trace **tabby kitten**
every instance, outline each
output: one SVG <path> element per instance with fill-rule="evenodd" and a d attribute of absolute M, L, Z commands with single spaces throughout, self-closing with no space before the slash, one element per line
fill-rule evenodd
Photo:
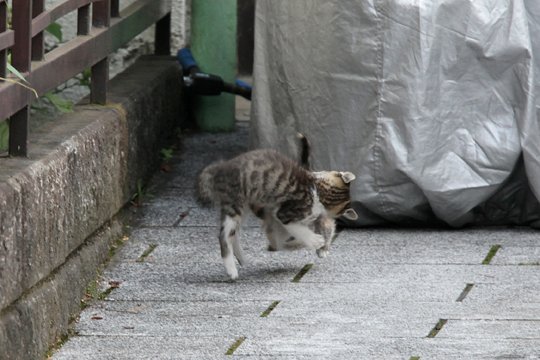
<path fill-rule="evenodd" d="M 246 152 L 230 160 L 213 163 L 203 169 L 198 179 L 199 199 L 203 202 L 221 206 L 221 227 L 219 238 L 221 253 L 227 273 L 233 280 L 239 276 L 234 260 L 234 256 L 242 266 L 244 260 L 238 238 L 242 217 L 248 208 L 263 220 L 265 231 L 271 247 L 276 250 L 305 248 L 317 250 L 319 257 L 325 257 L 334 234 L 335 224 L 334 219 L 340 216 L 353 220 L 357 219 L 357 214 L 350 206 L 349 184 L 356 178 L 353 173 L 332 171 L 311 172 L 276 151 L 263 149 Z"/>
<path fill-rule="evenodd" d="M 292 250 L 302 248 L 303 244 L 290 235 L 271 215 L 268 211 L 265 215 L 261 209 L 255 212 L 257 216 L 263 219 L 263 227 L 266 233 L 270 243 L 268 247 L 268 251 L 287 250 Z M 322 234 L 325 239 L 325 245 L 317 250 L 318 257 L 326 257 L 328 253 L 330 242 L 334 238 L 335 228 L 335 224 L 334 217 L 320 216 L 309 227 L 318 234 Z M 347 182 L 336 182 L 331 180 L 335 176 L 335 172 L 314 172 L 326 181 L 334 194 L 342 191 L 342 197 L 336 198 L 336 203 L 344 203 L 344 200 L 349 201 L 349 187 L 348 183 L 354 179 L 354 177 Z M 297 133 L 297 137 L 300 145 L 300 165 L 307 170 L 311 170 L 309 159 L 311 152 L 311 147 L 307 138 L 301 133 Z M 349 212 L 347 215 L 357 218 L 356 213 L 353 214 Z M 325 198 L 329 198 L 328 194 Z"/>

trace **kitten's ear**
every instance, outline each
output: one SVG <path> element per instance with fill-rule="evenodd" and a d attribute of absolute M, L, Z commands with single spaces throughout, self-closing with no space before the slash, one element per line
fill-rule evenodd
<path fill-rule="evenodd" d="M 356 179 L 356 177 L 353 173 L 349 172 L 340 172 L 340 174 L 344 183 L 348 184 L 349 183 Z"/>
<path fill-rule="evenodd" d="M 354 209 L 350 208 L 348 208 L 341 216 L 349 220 L 356 220 L 358 219 L 358 215 Z"/>

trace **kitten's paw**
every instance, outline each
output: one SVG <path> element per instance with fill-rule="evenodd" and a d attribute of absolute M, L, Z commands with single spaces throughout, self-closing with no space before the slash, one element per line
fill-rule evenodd
<path fill-rule="evenodd" d="M 234 263 L 234 260 L 232 256 L 227 256 L 229 257 L 224 258 L 224 264 L 226 269 L 226 273 L 229 275 L 232 280 L 236 280 L 238 277 L 238 271 Z"/>
<path fill-rule="evenodd" d="M 238 273 L 237 269 L 232 269 L 230 272 L 227 268 L 227 274 L 230 276 L 231 280 L 235 280 L 238 279 Z"/>
<path fill-rule="evenodd" d="M 309 243 L 307 247 L 311 249 L 315 249 L 316 250 L 322 248 L 325 244 L 325 240 L 323 236 L 318 234 L 312 236 Z"/>
<path fill-rule="evenodd" d="M 329 251 L 327 249 L 323 248 L 320 248 L 316 250 L 316 252 L 319 258 L 326 258 L 328 255 Z"/>

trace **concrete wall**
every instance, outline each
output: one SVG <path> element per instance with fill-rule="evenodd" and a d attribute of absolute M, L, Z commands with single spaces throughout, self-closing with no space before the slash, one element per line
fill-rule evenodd
<path fill-rule="evenodd" d="M 86 105 L 78 106 L 75 111 L 41 127 L 30 136 L 30 153 L 28 159 L 0 158 L 0 359 L 40 359 L 55 338 L 66 331 L 70 316 L 78 313 L 80 301 L 87 283 L 96 276 L 96 269 L 107 258 L 109 245 L 122 235 L 122 221 L 117 215 L 136 190 L 137 182 L 148 178 L 158 165 L 160 149 L 167 146 L 166 139 L 182 121 L 180 71 L 173 57 L 149 57 L 142 58 L 110 83 L 109 104 L 103 107 Z"/>

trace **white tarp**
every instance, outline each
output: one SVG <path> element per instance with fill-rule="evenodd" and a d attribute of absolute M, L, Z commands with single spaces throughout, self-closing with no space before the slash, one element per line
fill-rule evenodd
<path fill-rule="evenodd" d="M 356 226 L 386 221 L 408 224 L 445 222 L 455 227 L 470 223 L 491 224 L 530 224 L 540 219 L 540 208 L 536 199 L 540 197 L 540 1 L 528 0 L 258 0 L 256 9 L 253 120 L 253 146 L 276 148 L 292 156 L 297 153 L 298 145 L 294 135 L 297 131 L 304 133 L 312 143 L 312 165 L 314 169 L 338 169 L 352 171 L 358 176 L 351 193 L 362 216 Z"/>

